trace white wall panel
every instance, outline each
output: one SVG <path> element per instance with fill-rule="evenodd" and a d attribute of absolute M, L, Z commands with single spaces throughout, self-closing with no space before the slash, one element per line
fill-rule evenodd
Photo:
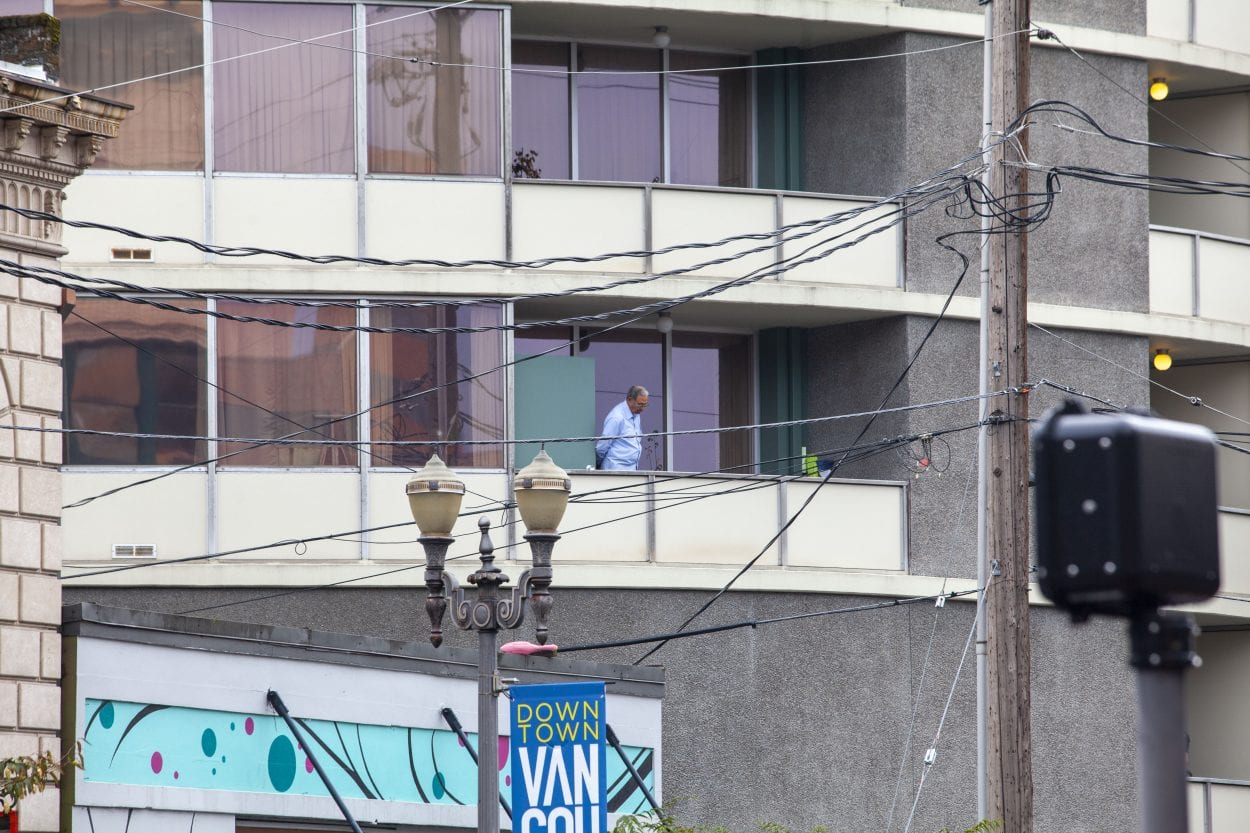
<path fill-rule="evenodd" d="M 95 221 L 153 234 L 184 237 L 199 241 L 204 239 L 203 179 L 197 176 L 119 175 L 83 175 L 67 185 L 63 212 L 67 219 Z M 196 249 L 178 243 L 153 243 L 110 232 L 81 229 L 65 226 L 63 244 L 70 252 L 64 259 L 65 264 L 111 262 L 113 247 L 152 249 L 152 263 L 167 264 L 202 263 L 205 257 Z M 135 277 L 133 282 L 142 283 L 142 278 Z"/>
<path fill-rule="evenodd" d="M 1149 298 L 1150 312 L 1155 313 L 1188 316 L 1193 315 L 1193 260 L 1194 238 L 1188 235 L 1151 230 L 1149 240 Z"/>
<path fill-rule="evenodd" d="M 503 259 L 505 255 L 505 212 L 504 185 L 499 182 L 376 179 L 365 182 L 366 253 L 370 256 L 391 259 L 425 258 L 446 260 Z"/>
<path fill-rule="evenodd" d="M 653 249 L 688 242 L 710 242 L 745 233 L 769 233 L 776 229 L 776 198 L 770 194 L 755 195 L 730 192 L 653 189 L 652 194 Z M 665 272 L 771 245 L 772 239 L 739 241 L 715 248 L 683 250 L 653 258 L 654 272 Z M 700 276 L 741 277 L 755 270 L 771 268 L 775 261 L 773 249 L 689 273 Z"/>
<path fill-rule="evenodd" d="M 1217 240 L 1203 239 L 1199 247 L 1200 278 L 1199 295 L 1199 310 L 1202 317 L 1250 325 L 1250 280 L 1246 280 L 1250 272 L 1250 245 Z"/>
<path fill-rule="evenodd" d="M 647 478 L 643 476 L 615 475 L 581 475 L 570 473 L 574 496 L 581 495 L 586 499 L 570 503 L 560 527 L 564 537 L 556 546 L 552 562 L 573 561 L 604 562 L 647 561 L 647 518 L 644 512 L 646 505 L 638 500 L 645 495 Z M 585 531 L 578 528 L 609 522 Z M 600 490 L 615 489 L 611 493 Z"/>
<path fill-rule="evenodd" d="M 1224 511 L 1219 513 L 1221 592 L 1240 594 L 1250 596 L 1250 515 Z"/>
<path fill-rule="evenodd" d="M 1149 36 L 1181 41 L 1187 41 L 1189 37 L 1189 22 L 1190 0 L 1147 0 L 1147 32 Z"/>
<path fill-rule="evenodd" d="M 1211 784 L 1211 833 L 1244 833 L 1250 814 L 1250 785 Z"/>
<path fill-rule="evenodd" d="M 112 560 L 112 545 L 117 544 L 150 544 L 156 547 L 157 560 L 205 554 L 207 542 L 207 474 L 201 470 L 176 473 L 154 483 L 135 487 L 64 512 L 63 529 L 64 562 Z M 160 474 L 162 469 L 145 469 L 126 472 L 100 472 L 66 469 L 62 475 L 63 500 L 67 504 Z M 117 559 L 116 564 L 137 563 L 135 559 Z"/>
<path fill-rule="evenodd" d="M 812 503 L 799 517 L 787 534 L 787 564 L 791 566 L 876 570 L 900 570 L 904 568 L 905 545 L 903 503 L 906 492 L 902 486 L 883 486 L 837 483 L 823 485 Z M 810 482 L 796 481 L 787 484 L 787 512 L 792 515 L 819 484 Z"/>
<path fill-rule="evenodd" d="M 665 563 L 691 563 L 740 565 L 756 555 L 778 529 L 777 492 L 781 485 L 765 481 L 731 480 L 704 478 L 680 478 L 659 481 L 656 497 L 669 493 L 673 497 L 657 501 L 659 509 L 656 514 L 656 560 Z M 774 548 L 758 562 L 760 566 L 779 564 L 778 550 Z M 682 504 L 682 500 L 711 492 L 722 495 Z M 731 493 L 734 488 L 744 488 L 741 492 Z"/>
<path fill-rule="evenodd" d="M 262 177 L 237 178 L 219 175 L 214 180 L 214 243 L 231 246 L 260 246 L 312 255 L 356 255 L 356 182 L 348 179 L 317 179 Z M 270 263 L 291 264 L 289 260 L 271 256 L 258 256 L 229 262 L 250 265 Z"/>
<path fill-rule="evenodd" d="M 1196 42 L 1202 45 L 1243 53 L 1250 52 L 1250 15 L 1246 14 L 1245 0 L 1191 0 L 1195 5 L 1194 33 Z M 1172 0 L 1178 5 L 1184 5 L 1178 0 Z"/>
<path fill-rule="evenodd" d="M 784 280 L 836 284 L 867 285 L 892 288 L 899 286 L 900 229 L 896 227 L 873 235 L 854 245 L 811 263 L 799 266 L 786 273 Z M 848 242 L 872 230 L 884 228 L 890 222 L 885 217 L 894 207 L 884 206 L 788 243 L 783 248 L 784 257 L 803 260 L 817 255 L 833 246 Z M 783 201 L 782 220 L 784 225 L 818 219 L 864 205 L 854 201 L 787 196 Z M 805 253 L 808 248 L 823 241 L 830 241 L 829 247 L 822 246 Z M 797 234 L 811 229 L 798 229 Z"/>
<path fill-rule="evenodd" d="M 590 256 L 609 252 L 645 249 L 644 222 L 644 190 L 640 188 L 582 185 L 516 185 L 513 189 L 513 259 L 522 261 L 562 255 Z M 645 269 L 642 258 L 621 258 L 600 263 L 559 265 L 551 268 L 562 271 L 620 272 L 640 273 Z"/>
<path fill-rule="evenodd" d="M 286 540 L 289 544 L 231 557 L 255 560 L 289 559 L 293 562 L 337 558 L 359 558 L 359 547 L 352 532 L 360 528 L 359 482 L 357 472 L 297 471 L 268 470 L 264 471 L 235 470 L 218 472 L 219 550 L 227 551 Z M 295 543 L 307 537 L 316 537 L 346 532 L 346 540 L 309 541 L 306 550 Z"/>

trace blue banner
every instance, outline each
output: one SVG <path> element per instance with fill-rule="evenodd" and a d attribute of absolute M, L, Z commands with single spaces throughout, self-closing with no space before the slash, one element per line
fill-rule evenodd
<path fill-rule="evenodd" d="M 518 686 L 511 687 L 511 750 L 513 833 L 607 833 L 605 684 L 601 682 Z"/>

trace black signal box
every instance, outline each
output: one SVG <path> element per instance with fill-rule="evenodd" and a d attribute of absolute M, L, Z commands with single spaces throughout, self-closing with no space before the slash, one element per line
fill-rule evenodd
<path fill-rule="evenodd" d="M 1201 426 L 1128 413 L 1089 413 L 1071 400 L 1043 418 L 1033 438 L 1039 587 L 1047 598 L 1079 619 L 1093 613 L 1127 616 L 1136 610 L 1208 599 L 1219 590 L 1219 555 L 1214 434 Z"/>

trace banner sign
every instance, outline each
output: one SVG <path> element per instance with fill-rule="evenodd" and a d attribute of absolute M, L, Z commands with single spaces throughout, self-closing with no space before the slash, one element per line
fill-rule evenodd
<path fill-rule="evenodd" d="M 514 833 L 607 833 L 605 684 L 601 682 L 512 686 L 511 691 L 511 777 Z"/>

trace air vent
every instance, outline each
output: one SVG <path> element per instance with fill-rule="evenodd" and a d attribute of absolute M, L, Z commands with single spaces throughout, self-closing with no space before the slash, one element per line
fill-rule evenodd
<path fill-rule="evenodd" d="M 117 261 L 136 261 L 151 262 L 153 259 L 151 248 L 122 248 L 116 247 L 111 249 L 112 260 Z"/>
<path fill-rule="evenodd" d="M 155 546 L 150 544 L 114 544 L 112 548 L 113 558 L 130 559 L 150 559 L 156 557 Z"/>

